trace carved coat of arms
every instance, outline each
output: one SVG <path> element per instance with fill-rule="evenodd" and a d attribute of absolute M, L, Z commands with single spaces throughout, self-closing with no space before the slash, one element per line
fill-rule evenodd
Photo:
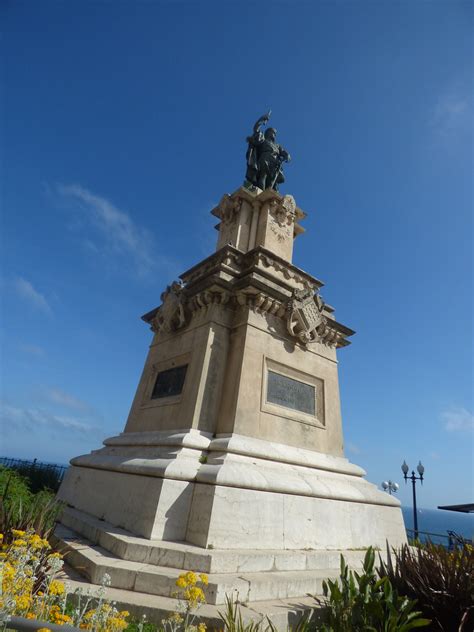
<path fill-rule="evenodd" d="M 294 290 L 292 299 L 289 302 L 287 308 L 287 328 L 290 334 L 304 344 L 321 341 L 321 337 L 319 332 L 323 330 L 327 319 L 322 314 L 324 304 L 321 298 L 317 293 L 315 296 L 311 290 Z"/>
<path fill-rule="evenodd" d="M 272 220 L 270 226 L 270 228 L 280 242 L 293 237 L 293 227 L 295 219 L 295 214 L 296 204 L 293 197 L 286 194 L 282 200 L 273 199 L 270 203 L 270 212 Z"/>
<path fill-rule="evenodd" d="M 183 285 L 178 282 L 173 282 L 161 295 L 162 304 L 155 315 L 153 322 L 153 331 L 161 330 L 169 333 L 177 330 L 184 326 L 186 322 L 185 307 L 185 302 L 183 292 Z"/>

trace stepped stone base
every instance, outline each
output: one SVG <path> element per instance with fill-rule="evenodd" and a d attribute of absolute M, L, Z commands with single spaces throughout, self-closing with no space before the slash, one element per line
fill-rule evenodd
<path fill-rule="evenodd" d="M 340 551 L 290 550 L 208 550 L 184 543 L 141 538 L 78 510 L 66 508 L 53 536 L 55 546 L 66 555 L 67 564 L 65 576 L 73 589 L 90 585 L 92 592 L 98 588 L 105 573 L 112 577 L 108 596 L 136 616 L 147 615 L 148 620 L 158 623 L 177 608 L 179 602 L 171 596 L 176 592 L 176 579 L 184 570 L 192 570 L 208 574 L 209 583 L 206 592 L 207 604 L 201 608 L 199 615 L 212 626 L 218 626 L 219 611 L 224 612 L 226 594 L 239 601 L 244 620 L 257 620 L 268 616 L 277 627 L 282 629 L 295 624 L 302 616 L 318 606 L 314 598 L 307 595 L 322 595 L 322 580 L 339 576 Z M 342 551 L 351 568 L 360 569 L 365 551 Z"/>
<path fill-rule="evenodd" d="M 246 604 L 239 603 L 239 608 L 244 624 L 270 619 L 277 630 L 287 630 L 289 626 L 294 627 L 305 616 L 312 612 L 312 620 L 319 622 L 324 619 L 324 608 L 320 608 L 313 597 L 303 597 L 298 599 L 276 600 L 265 601 Z M 107 599 L 116 602 L 118 609 L 129 611 L 132 618 L 138 620 L 145 614 L 147 621 L 159 625 L 171 613 L 177 611 L 178 603 L 176 599 L 110 587 L 107 591 Z M 96 595 L 100 586 L 90 583 L 75 570 L 67 564 L 60 579 L 67 581 L 72 592 L 80 588 L 84 592 L 89 591 L 92 596 Z M 224 607 L 210 604 L 203 604 L 198 611 L 199 621 L 204 621 L 210 630 L 222 630 L 223 626 L 219 613 L 224 613 Z"/>
<path fill-rule="evenodd" d="M 76 510 L 66 509 L 54 535 L 56 546 L 67 555 L 66 560 L 94 584 L 100 584 L 105 573 L 110 574 L 112 587 L 171 598 L 176 591 L 175 581 L 183 571 L 191 570 L 208 574 L 209 583 L 205 593 L 209 604 L 220 605 L 225 604 L 226 595 L 238 595 L 239 602 L 246 603 L 278 599 L 296 598 L 309 594 L 322 594 L 322 580 L 339 575 L 340 551 L 224 550 L 207 550 L 184 543 L 149 540 L 133 536 L 125 531 Z M 364 551 L 344 551 L 345 558 L 352 567 L 360 569 Z"/>

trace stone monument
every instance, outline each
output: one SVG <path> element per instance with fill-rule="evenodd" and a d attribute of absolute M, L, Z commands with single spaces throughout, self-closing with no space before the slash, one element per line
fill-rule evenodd
<path fill-rule="evenodd" d="M 259 127 L 268 121 L 269 114 L 258 120 L 248 144 L 246 185 L 223 197 L 212 213 L 218 220 L 217 251 L 187 271 L 161 293 L 161 304 L 141 318 L 151 327 L 153 338 L 124 432 L 105 441 L 103 448 L 73 459 L 58 496 L 67 503 L 57 534 L 71 549 L 70 560 L 96 584 L 105 570 L 111 575 L 112 586 L 169 598 L 175 588 L 174 582 L 183 569 L 209 573 L 208 603 L 223 604 L 226 594 L 238 589 L 240 601 L 251 603 L 277 599 L 294 600 L 308 593 L 320 593 L 321 579 L 338 569 L 340 551 L 356 566 L 368 546 L 402 545 L 406 537 L 399 501 L 365 480 L 364 471 L 344 458 L 336 350 L 348 345 L 353 331 L 336 320 L 333 309 L 320 296 L 321 281 L 291 263 L 295 238 L 305 231 L 300 224 L 306 216 L 291 195 L 281 195 L 275 188 L 284 180 L 280 165 L 290 157 L 275 141 L 276 132 L 262 134 Z"/>

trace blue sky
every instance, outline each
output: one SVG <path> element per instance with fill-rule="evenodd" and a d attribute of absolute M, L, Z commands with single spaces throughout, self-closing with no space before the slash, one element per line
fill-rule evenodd
<path fill-rule="evenodd" d="M 356 2 L 20 2 L 2 2 L 2 172 L 1 357 L 2 455 L 62 462 L 99 446 L 102 439 L 122 431 L 152 335 L 139 317 L 158 304 L 161 291 L 172 280 L 214 250 L 216 236 L 209 211 L 225 192 L 232 192 L 243 182 L 245 139 L 257 117 L 270 108 L 280 142 L 293 154 L 284 188 L 308 214 L 305 235 L 297 240 L 294 263 L 326 282 L 321 295 L 335 307 L 338 320 L 358 331 L 351 346 L 339 352 L 342 405 L 347 457 L 366 468 L 370 480 L 378 484 L 387 477 L 400 482 L 403 458 L 413 468 L 420 458 L 426 467 L 426 484 L 419 490 L 421 506 L 473 501 L 473 423 L 472 249 L 473 89 L 472 3 L 452 1 Z M 410 503 L 410 489 L 402 487 L 401 501 Z"/>

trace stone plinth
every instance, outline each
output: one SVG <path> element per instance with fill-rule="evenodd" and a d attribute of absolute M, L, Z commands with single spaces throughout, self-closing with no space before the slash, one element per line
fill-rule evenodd
<path fill-rule="evenodd" d="M 172 550 L 188 554 L 188 566 L 200 571 L 205 559 L 216 572 L 213 581 L 216 603 L 222 603 L 224 592 L 241 586 L 240 561 L 246 557 L 255 561 L 251 600 L 298 596 L 316 588 L 321 579 L 309 561 L 308 550 L 322 555 L 330 551 L 360 551 L 369 546 L 400 545 L 407 541 L 399 501 L 364 480 L 364 471 L 344 458 L 336 350 L 348 345 L 353 331 L 336 320 L 334 310 L 318 295 L 323 283 L 291 263 L 294 238 L 303 231 L 297 222 L 305 217 L 290 195 L 241 189 L 224 198 L 213 212 L 220 220 L 217 252 L 190 269 L 161 294 L 161 305 L 143 316 L 154 335 L 123 434 L 106 440 L 102 449 L 74 459 L 58 494 L 77 514 L 65 513 L 64 524 L 107 550 L 93 555 L 97 568 L 107 567 L 109 554 L 118 542 L 83 525 L 96 519 L 126 531 L 141 551 Z M 158 562 L 160 569 L 136 569 L 132 553 L 125 554 L 112 577 L 113 585 L 158 594 L 164 596 L 183 566 Z M 267 565 L 270 558 L 287 565 L 284 577 L 273 575 Z"/>
<path fill-rule="evenodd" d="M 277 254 L 287 262 L 292 262 L 293 245 L 294 239 L 305 230 L 297 223 L 307 215 L 297 207 L 294 198 L 290 195 L 282 196 L 271 189 L 264 191 L 257 189 L 253 192 L 243 187 L 231 195 L 224 195 L 219 204 L 211 213 L 221 220 L 216 227 L 219 231 L 217 250 L 231 244 L 244 253 L 260 246 Z"/>

